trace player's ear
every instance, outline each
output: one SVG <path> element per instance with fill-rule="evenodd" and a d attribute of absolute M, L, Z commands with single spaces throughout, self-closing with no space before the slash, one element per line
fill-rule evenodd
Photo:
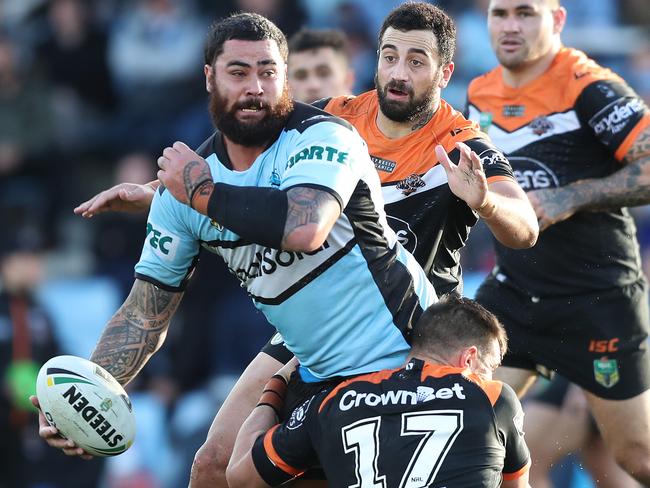
<path fill-rule="evenodd" d="M 563 7 L 559 7 L 552 12 L 553 18 L 553 34 L 560 34 L 562 31 L 565 25 L 567 17 L 567 10 Z"/>
<path fill-rule="evenodd" d="M 211 84 L 213 75 L 214 75 L 212 66 L 205 64 L 204 67 L 205 82 L 206 84 L 206 90 L 208 93 L 211 92 Z"/>
<path fill-rule="evenodd" d="M 474 345 L 469 347 L 462 350 L 460 357 L 460 362 L 457 366 L 465 368 L 468 368 L 472 370 L 477 367 L 479 363 L 478 356 L 478 348 Z"/>
<path fill-rule="evenodd" d="M 443 89 L 447 86 L 452 76 L 455 66 L 453 62 L 451 62 L 441 68 L 442 75 L 438 84 L 439 88 Z"/>

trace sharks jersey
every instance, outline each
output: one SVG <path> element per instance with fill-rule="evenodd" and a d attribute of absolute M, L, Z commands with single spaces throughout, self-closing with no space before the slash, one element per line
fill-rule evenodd
<path fill-rule="evenodd" d="M 149 214 L 146 238 L 141 258 L 136 267 L 136 277 L 172 291 L 182 290 L 202 248 L 218 254 L 241 282 L 256 306 L 282 335 L 288 348 L 300 361 L 304 381 L 318 381 L 335 376 L 346 376 L 396 367 L 405 360 L 409 347 L 405 338 L 412 323 L 437 296 L 413 257 L 398 243 L 396 235 L 387 224 L 379 180 L 364 142 L 349 124 L 314 107 L 297 103 L 295 109 L 277 139 L 244 171 L 233 171 L 220 133 L 213 134 L 197 152 L 208 161 L 214 181 L 240 186 L 275 187 L 283 191 L 300 185 L 328 191 L 341 203 L 342 212 L 322 247 L 312 252 L 296 252 L 273 249 L 247 241 L 211 219 L 178 202 L 171 194 L 163 189 L 156 194 Z"/>

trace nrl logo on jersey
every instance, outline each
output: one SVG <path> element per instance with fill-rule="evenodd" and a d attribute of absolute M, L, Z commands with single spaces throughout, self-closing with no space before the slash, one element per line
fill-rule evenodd
<path fill-rule="evenodd" d="M 531 122 L 529 126 L 533 133 L 538 136 L 541 136 L 550 131 L 554 128 L 553 124 L 548 118 L 544 116 L 540 116 L 535 119 Z"/>
<path fill-rule="evenodd" d="M 419 175 L 413 174 L 402 180 L 396 185 L 397 189 L 401 190 L 404 195 L 409 195 L 415 192 L 420 188 L 424 187 L 426 184 Z"/>

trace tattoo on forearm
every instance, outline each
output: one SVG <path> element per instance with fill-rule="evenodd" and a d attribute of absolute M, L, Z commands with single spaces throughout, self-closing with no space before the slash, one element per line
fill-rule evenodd
<path fill-rule="evenodd" d="M 302 226 L 320 222 L 327 207 L 333 204 L 338 207 L 338 201 L 329 193 L 325 191 L 304 187 L 296 187 L 287 191 L 288 205 L 287 217 L 284 234 L 284 240 L 295 230 Z"/>
<path fill-rule="evenodd" d="M 650 127 L 647 127 L 637 138 L 626 155 L 625 160 L 627 165 L 609 177 L 598 180 L 594 180 L 596 184 L 580 183 L 566 187 L 569 192 L 568 198 L 573 198 L 581 208 L 591 210 L 603 210 L 628 206 L 644 205 L 650 203 Z"/>
<path fill-rule="evenodd" d="M 164 339 L 171 319 L 184 293 L 164 291 L 152 284 L 141 280 L 136 280 L 130 294 L 124 303 L 108 323 L 90 359 L 102 366 L 108 371 L 123 385 L 129 382 L 139 371 L 150 357 L 159 347 Z"/>
<path fill-rule="evenodd" d="M 183 172 L 184 188 L 185 186 L 186 195 L 190 203 L 197 189 L 205 190 L 206 186 L 206 183 L 212 182 L 212 177 L 208 166 L 205 161 L 190 161 L 185 166 Z"/>

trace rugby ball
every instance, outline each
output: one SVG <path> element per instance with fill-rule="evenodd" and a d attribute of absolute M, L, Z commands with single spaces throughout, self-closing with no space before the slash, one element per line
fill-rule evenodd
<path fill-rule="evenodd" d="M 135 435 L 135 417 L 131 403 L 124 389 L 105 369 L 86 359 L 74 356 L 65 355 L 55 357 L 47 361 L 40 369 L 36 383 L 36 393 L 43 413 L 50 425 L 56 427 L 62 436 L 72 440 L 90 454 L 97 456 L 115 456 L 125 451 L 132 445 Z"/>

